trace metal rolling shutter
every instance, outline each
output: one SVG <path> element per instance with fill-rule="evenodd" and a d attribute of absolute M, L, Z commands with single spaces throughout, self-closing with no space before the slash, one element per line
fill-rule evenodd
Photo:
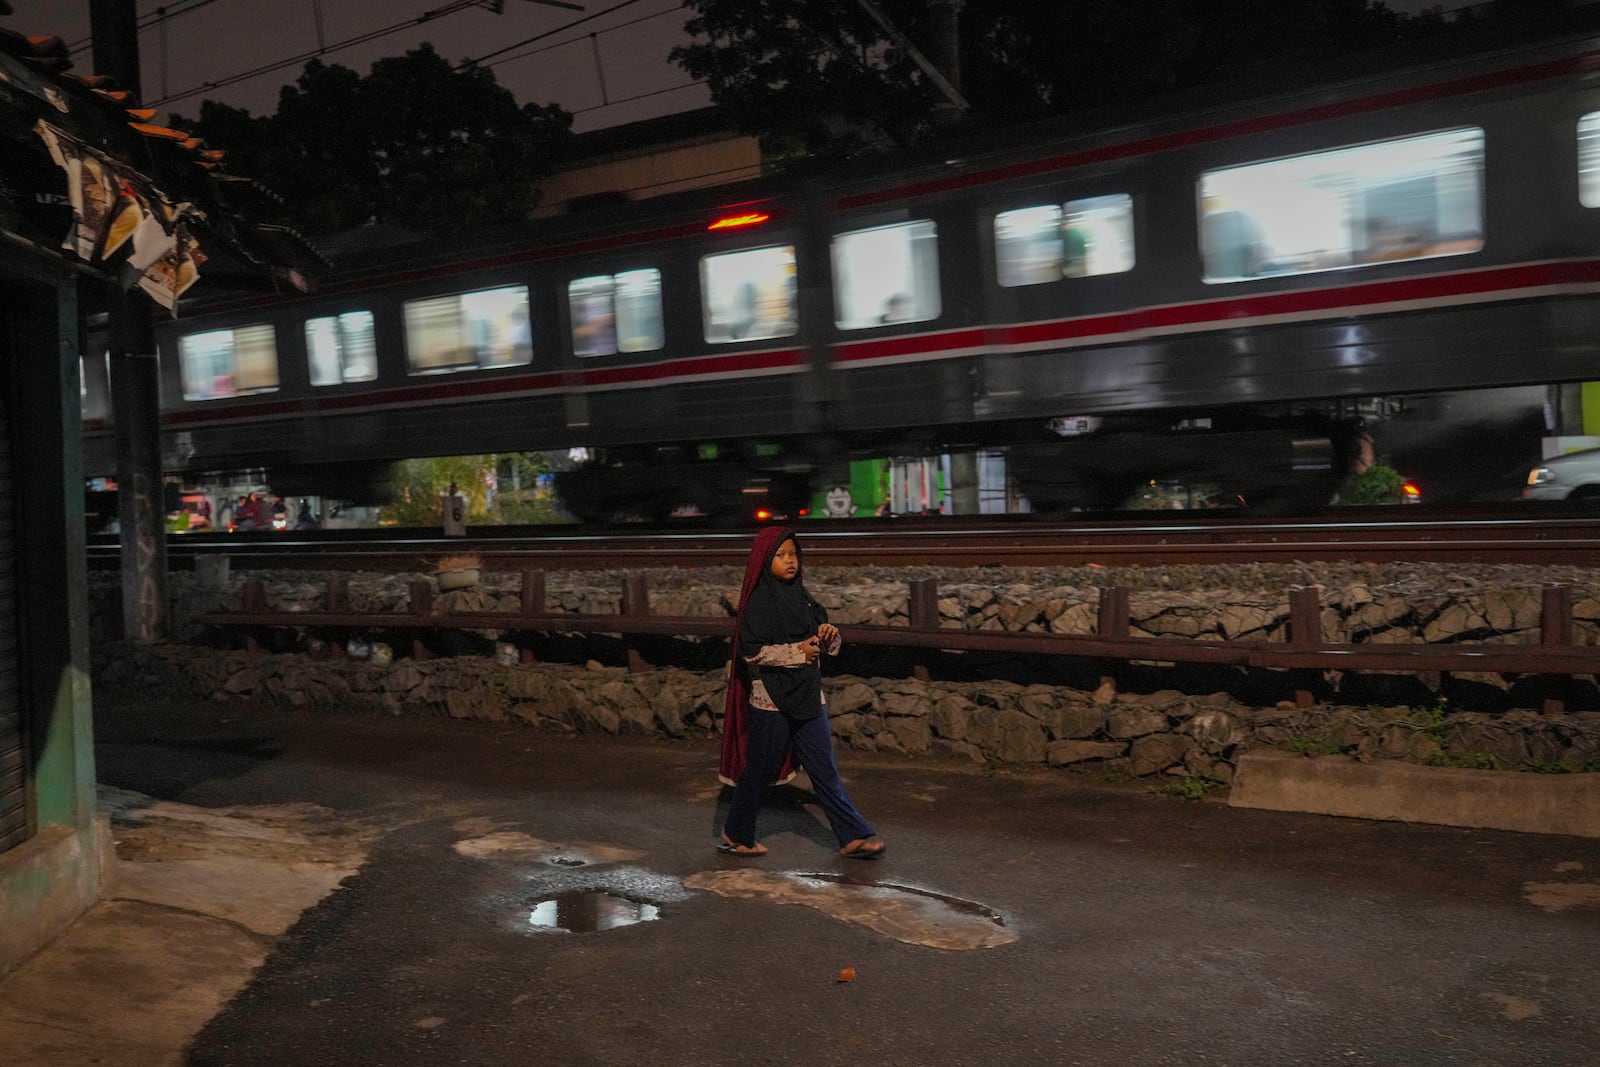
<path fill-rule="evenodd" d="M 0 853 L 30 839 L 33 829 L 29 791 L 31 767 L 25 742 L 19 674 L 16 551 L 14 534 L 15 492 L 10 414 L 4 381 L 0 381 Z M 5 333 L 4 308 L 0 308 L 0 341 Z M 0 363 L 0 379 L 8 368 Z"/>

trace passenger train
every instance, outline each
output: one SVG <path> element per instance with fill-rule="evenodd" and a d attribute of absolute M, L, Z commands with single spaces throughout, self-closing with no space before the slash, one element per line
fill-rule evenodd
<path fill-rule="evenodd" d="M 342 260 L 307 294 L 189 301 L 160 329 L 163 459 L 168 473 L 263 468 L 279 493 L 329 493 L 390 461 L 407 457 L 584 448 L 590 459 L 560 481 L 567 508 L 584 519 L 735 509 L 751 499 L 795 513 L 852 458 L 1003 455 L 1010 484 L 1040 512 L 1109 506 L 1151 480 L 1213 484 L 1229 498 L 1293 508 L 1322 504 L 1354 464 L 1393 452 L 1428 470 L 1447 499 L 1501 469 L 1514 481 L 1538 458 L 1541 437 L 1577 433 L 1584 384 L 1600 375 L 1600 41 L 1570 39 L 1244 102 L 1101 124 L 990 131 L 895 158 L 620 204 Z M 85 366 L 85 472 L 110 474 L 114 465 L 103 359 Z"/>

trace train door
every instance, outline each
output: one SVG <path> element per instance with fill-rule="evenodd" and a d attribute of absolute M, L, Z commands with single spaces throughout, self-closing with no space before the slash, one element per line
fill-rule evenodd
<path fill-rule="evenodd" d="M 0 853 L 31 839 L 35 830 L 31 794 L 31 763 L 20 697 L 17 610 L 16 543 L 14 532 L 15 487 L 10 392 L 18 357 L 13 309 L 0 299 Z"/>

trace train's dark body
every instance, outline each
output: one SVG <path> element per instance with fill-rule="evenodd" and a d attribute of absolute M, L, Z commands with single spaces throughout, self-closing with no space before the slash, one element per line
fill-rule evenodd
<path fill-rule="evenodd" d="M 704 469 L 703 496 L 723 492 L 745 474 L 791 473 L 797 493 L 807 470 L 851 456 L 1005 448 L 1036 503 L 1069 505 L 1158 474 L 1214 475 L 1267 496 L 1342 474 L 1351 437 L 1341 416 L 1357 399 L 1580 382 L 1600 378 L 1600 210 L 1579 203 L 1577 122 L 1600 107 L 1600 42 L 1566 42 L 1243 105 L 1073 135 L 1031 129 L 1027 146 L 973 148 L 960 158 L 727 187 L 510 227 L 494 237 L 343 262 L 311 295 L 196 305 L 163 329 L 163 453 L 168 472 L 258 468 L 304 474 L 416 456 L 591 447 L 613 464 L 566 482 L 579 511 L 599 515 L 628 493 L 667 505 Z M 1483 130 L 1481 247 L 1464 254 L 1208 283 L 1204 279 L 1196 178 L 1215 168 L 1459 128 Z M 996 212 L 1112 192 L 1131 196 L 1135 263 L 1127 272 L 1009 288 L 997 283 Z M 837 233 L 923 218 L 936 224 L 941 312 L 932 320 L 844 331 L 836 326 L 830 243 Z M 532 362 L 526 366 L 427 376 L 408 375 L 402 305 L 419 297 L 515 284 L 531 292 Z M 717 251 L 772 244 L 795 247 L 798 331 L 776 340 L 708 344 L 702 320 L 699 258 Z M 585 358 L 574 354 L 566 286 L 575 278 L 644 268 L 660 270 L 665 345 L 656 351 Z M 258 322 L 277 326 L 278 386 L 272 393 L 185 401 L 174 352 L 180 334 Z M 374 313 L 378 367 L 375 381 L 312 387 L 301 323 L 358 307 Z M 109 474 L 113 464 L 102 382 L 90 363 L 85 468 Z M 707 223 L 742 202 L 771 215 L 760 227 L 713 233 Z M 1064 438 L 1046 427 L 1063 415 L 1096 419 L 1096 433 Z"/>

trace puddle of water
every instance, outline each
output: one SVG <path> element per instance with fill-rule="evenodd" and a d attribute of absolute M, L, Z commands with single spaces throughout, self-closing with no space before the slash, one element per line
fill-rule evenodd
<path fill-rule="evenodd" d="M 657 905 L 633 900 L 605 892 L 576 890 L 561 893 L 536 903 L 529 914 L 529 925 L 534 928 L 559 930 L 578 933 L 597 932 L 654 920 L 660 918 L 660 909 Z"/>

